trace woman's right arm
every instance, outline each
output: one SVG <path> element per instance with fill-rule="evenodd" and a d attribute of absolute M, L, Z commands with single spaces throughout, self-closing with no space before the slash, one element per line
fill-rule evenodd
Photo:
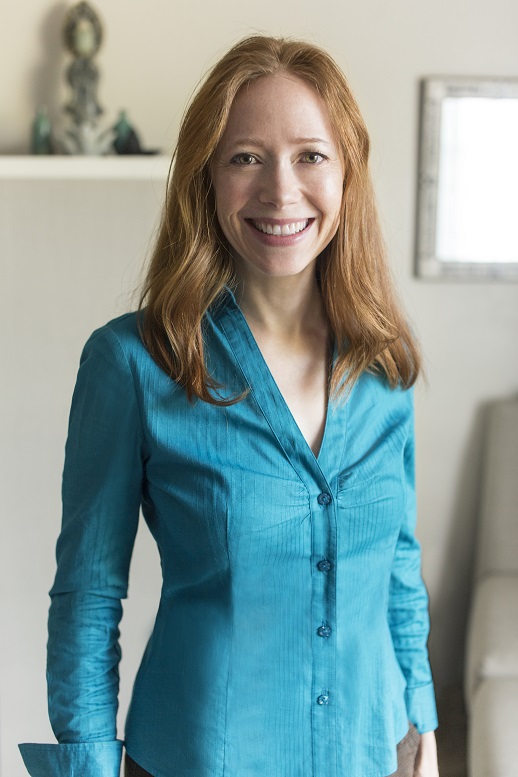
<path fill-rule="evenodd" d="M 129 564 L 138 523 L 145 454 L 145 448 L 133 375 L 124 351 L 115 333 L 109 325 L 93 333 L 83 352 L 72 404 L 63 478 L 63 523 L 57 546 L 57 573 L 51 592 L 47 670 L 49 714 L 58 745 L 24 744 L 19 747 L 31 777 L 68 777 L 73 773 L 84 777 L 118 777 L 123 744 L 115 738 L 120 655 L 118 625 L 122 614 L 121 599 L 127 595 Z"/>

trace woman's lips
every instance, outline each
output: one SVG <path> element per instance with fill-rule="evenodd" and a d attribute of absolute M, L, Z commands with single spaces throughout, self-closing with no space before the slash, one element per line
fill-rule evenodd
<path fill-rule="evenodd" d="M 253 232 L 264 244 L 277 246 L 284 245 L 290 245 L 299 241 L 307 232 L 315 220 L 314 218 L 299 219 L 287 220 L 289 219 L 279 220 L 259 219 L 247 218 L 245 221 Z"/>

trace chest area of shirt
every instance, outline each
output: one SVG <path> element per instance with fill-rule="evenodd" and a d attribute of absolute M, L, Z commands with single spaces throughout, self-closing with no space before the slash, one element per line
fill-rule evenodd
<path fill-rule="evenodd" d="M 297 546 L 303 556 L 311 552 L 311 541 L 316 529 L 329 533 L 338 529 L 349 552 L 368 543 L 385 546 L 395 540 L 403 511 L 405 496 L 403 465 L 404 438 L 399 424 L 386 428 L 367 410 L 348 423 L 345 408 L 333 409 L 330 423 L 326 466 L 321 465 L 312 457 L 300 455 L 300 443 L 293 430 L 276 426 L 274 417 L 267 417 L 251 393 L 244 400 L 227 408 L 198 403 L 192 406 L 172 396 L 162 403 L 159 414 L 146 419 L 150 455 L 146 463 L 146 490 L 163 527 L 186 549 L 192 542 L 213 543 L 218 555 L 237 552 L 246 558 L 261 548 Z"/>
<path fill-rule="evenodd" d="M 142 419 L 150 453 L 146 465 L 146 487 L 153 502 L 162 506 L 161 515 L 185 522 L 187 532 L 218 525 L 231 537 L 247 536 L 259 538 L 288 527 L 308 527 L 314 514 L 342 524 L 364 522 L 372 535 L 382 536 L 390 523 L 392 532 L 401 516 L 404 497 L 403 453 L 407 434 L 407 403 L 372 379 L 361 382 L 346 402 L 330 402 L 325 413 L 325 429 L 318 457 L 313 453 L 251 335 L 240 319 L 231 316 L 224 327 L 215 327 L 207 342 L 208 365 L 215 380 L 222 386 L 226 397 L 245 393 L 241 400 L 226 407 L 198 401 L 189 402 L 181 389 L 174 389 L 164 376 L 142 388 Z M 318 500 L 325 493 L 331 500 L 322 505 Z"/>

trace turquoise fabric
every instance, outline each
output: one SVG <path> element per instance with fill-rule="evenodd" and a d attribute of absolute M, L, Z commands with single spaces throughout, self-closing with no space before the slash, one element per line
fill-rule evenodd
<path fill-rule="evenodd" d="M 131 758 L 157 777 L 384 777 L 396 770 L 396 745 L 407 733 L 409 719 L 422 733 L 437 726 L 432 680 L 427 656 L 428 598 L 420 573 L 420 548 L 415 538 L 414 449 L 412 391 L 390 390 L 380 377 L 364 373 L 345 403 L 330 402 L 321 451 L 316 459 L 290 413 L 232 295 L 228 292 L 207 317 L 205 332 L 208 365 L 228 396 L 250 389 L 245 399 L 227 408 L 187 400 L 186 395 L 153 361 L 138 336 L 137 313 L 124 316 L 95 331 L 84 349 L 72 406 L 63 483 L 63 526 L 57 548 L 58 569 L 51 593 L 48 659 L 49 711 L 58 745 L 21 745 L 31 775 L 111 777 L 119 772 L 120 744 L 115 742 L 119 659 L 118 628 L 140 508 L 160 550 L 164 584 L 157 618 L 136 679 L 126 726 L 126 748 Z"/>
<path fill-rule="evenodd" d="M 97 775 L 101 777 L 119 777 L 123 743 L 119 741 L 108 741 L 104 742 L 90 743 L 50 744 L 46 745 L 34 744 L 19 745 L 26 766 L 30 774 L 34 777 L 54 777 L 55 775 L 71 777 L 84 777 L 84 775 Z"/>

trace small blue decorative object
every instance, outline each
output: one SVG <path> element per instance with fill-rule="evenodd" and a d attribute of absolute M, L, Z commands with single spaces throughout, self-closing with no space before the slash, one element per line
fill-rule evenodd
<path fill-rule="evenodd" d="M 113 147 L 117 154 L 124 155 L 131 155 L 154 154 L 159 152 L 156 150 L 148 150 L 142 148 L 139 136 L 134 128 L 128 119 L 126 111 L 121 110 L 119 114 L 118 120 L 114 126 L 115 138 L 113 142 Z"/>
<path fill-rule="evenodd" d="M 46 107 L 42 106 L 37 112 L 32 125 L 31 138 L 31 153 L 37 155 L 48 155 L 53 153 L 52 143 L 51 126 Z"/>
<path fill-rule="evenodd" d="M 114 147 L 115 151 L 119 154 L 138 154 L 142 153 L 139 137 L 128 119 L 126 111 L 120 110 L 119 117 L 114 127 L 115 134 Z"/>

